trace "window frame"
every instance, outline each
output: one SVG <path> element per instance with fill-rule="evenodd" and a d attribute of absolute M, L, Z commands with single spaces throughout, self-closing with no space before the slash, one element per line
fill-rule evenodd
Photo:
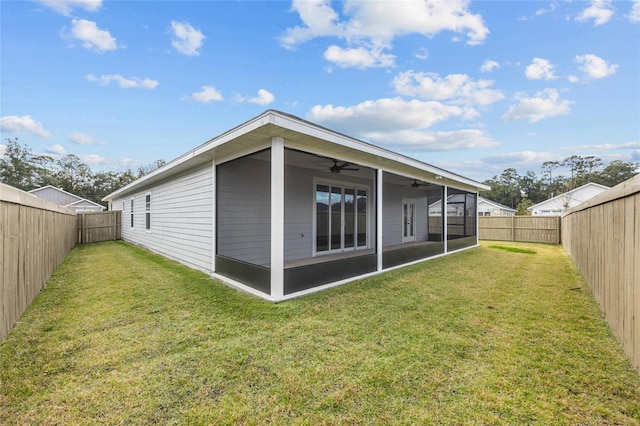
<path fill-rule="evenodd" d="M 130 227 L 131 229 L 135 229 L 135 197 L 132 197 L 130 200 Z"/>
<path fill-rule="evenodd" d="M 145 194 L 145 231 L 147 232 L 151 232 L 151 210 L 152 212 L 151 205 L 152 203 L 151 192 L 149 192 Z"/>
<path fill-rule="evenodd" d="M 369 249 L 371 244 L 371 214 L 372 194 L 370 185 L 362 184 L 358 184 L 351 181 L 347 181 L 333 180 L 321 178 L 314 178 L 312 189 L 312 227 L 313 229 L 311 242 L 312 246 L 312 257 Z M 329 195 L 333 187 L 339 187 L 341 191 L 340 212 L 342 222 L 340 236 L 340 247 L 336 249 L 331 249 L 331 237 L 330 230 L 331 222 L 329 222 L 328 249 L 317 251 L 317 227 L 318 223 L 317 212 L 317 186 L 324 185 L 329 187 Z M 354 189 L 354 238 L 353 247 L 345 247 L 345 189 Z M 358 236 L 357 232 L 358 226 L 357 202 L 358 196 L 358 191 L 365 191 L 366 196 L 365 231 L 365 245 L 358 246 Z M 329 213 L 331 210 L 331 205 L 329 205 Z"/>

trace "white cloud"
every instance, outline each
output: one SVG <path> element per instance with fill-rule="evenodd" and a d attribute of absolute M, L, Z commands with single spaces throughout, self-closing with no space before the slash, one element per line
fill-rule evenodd
<path fill-rule="evenodd" d="M 323 106 L 317 105 L 310 110 L 308 117 L 311 121 L 323 124 L 330 128 L 342 130 L 349 134 L 366 135 L 428 128 L 434 124 L 452 117 L 459 117 L 465 115 L 465 109 L 457 106 L 451 106 L 435 101 L 406 100 L 399 98 L 386 98 L 373 101 L 366 101 L 353 106 L 347 107 L 328 105 Z"/>
<path fill-rule="evenodd" d="M 258 92 L 258 96 L 249 99 L 248 102 L 257 104 L 262 105 L 267 105 L 273 102 L 275 99 L 274 95 L 268 91 L 264 89 L 260 89 Z"/>
<path fill-rule="evenodd" d="M 202 86 L 202 91 L 194 93 L 191 96 L 192 99 L 198 102 L 204 103 L 208 103 L 214 101 L 219 101 L 223 100 L 223 96 L 212 86 Z"/>
<path fill-rule="evenodd" d="M 203 42 L 206 37 L 201 31 L 196 29 L 189 24 L 175 21 L 171 21 L 171 25 L 173 34 L 175 38 L 172 39 L 171 44 L 178 52 L 188 56 L 199 56 L 199 50 L 202 46 Z"/>
<path fill-rule="evenodd" d="M 640 22 L 640 0 L 634 0 L 633 5 L 629 13 L 629 20 L 632 22 Z"/>
<path fill-rule="evenodd" d="M 548 60 L 540 58 L 534 58 L 532 64 L 526 67 L 525 73 L 526 77 L 531 80 L 540 80 L 538 79 L 551 80 L 557 78 L 554 74 L 553 69 L 554 67 Z"/>
<path fill-rule="evenodd" d="M 119 87 L 127 89 L 132 88 L 155 89 L 159 84 L 157 80 L 152 80 L 148 78 L 142 79 L 136 77 L 130 78 L 126 78 L 119 74 L 104 74 L 99 77 L 89 73 L 85 78 L 89 81 L 97 83 L 104 86 L 109 85 L 113 81 L 117 83 Z"/>
<path fill-rule="evenodd" d="M 608 143 L 606 144 L 586 145 L 570 146 L 561 148 L 561 150 L 568 151 L 584 151 L 603 150 L 607 151 L 612 150 L 640 149 L 640 141 L 636 141 L 634 142 L 629 142 L 621 144 L 612 144 Z"/>
<path fill-rule="evenodd" d="M 46 153 L 55 155 L 60 156 L 62 156 L 66 154 L 64 147 L 59 144 L 54 144 L 54 145 L 46 149 Z"/>
<path fill-rule="evenodd" d="M 557 159 L 557 156 L 548 152 L 522 151 L 520 152 L 516 152 L 492 155 L 482 159 L 485 163 L 494 164 L 507 164 L 511 165 L 515 164 L 524 165 L 529 164 L 538 165 L 546 161 L 551 161 Z"/>
<path fill-rule="evenodd" d="M 551 3 L 548 9 L 544 9 L 544 8 L 539 9 L 535 12 L 535 16 L 539 16 L 552 12 L 556 10 L 558 6 L 558 3 L 554 1 L 554 2 Z"/>
<path fill-rule="evenodd" d="M 588 78 L 595 79 L 600 79 L 614 74 L 619 66 L 615 64 L 610 64 L 602 58 L 592 54 L 587 54 L 583 55 L 577 55 L 574 61 L 580 64 L 580 70 L 584 72 Z"/>
<path fill-rule="evenodd" d="M 530 122 L 536 122 L 546 118 L 552 117 L 569 113 L 572 102 L 565 99 L 561 99 L 559 92 L 555 89 L 545 89 L 544 91 L 536 93 L 534 97 L 526 97 L 527 95 L 523 93 L 518 93 L 515 98 L 520 102 L 516 105 L 512 105 L 506 113 L 502 117 L 504 121 L 521 120 L 526 120 Z"/>
<path fill-rule="evenodd" d="M 439 102 L 414 100 L 408 101 L 397 98 L 364 102 L 350 107 L 337 107 L 332 105 L 314 106 L 306 116 L 310 120 L 361 138 L 402 151 L 423 152 L 469 149 L 494 146 L 499 144 L 482 130 L 468 129 L 453 131 L 431 131 L 425 130 L 436 123 L 452 117 L 464 116 L 467 111 L 463 108 L 445 105 Z"/>
<path fill-rule="evenodd" d="M 102 0 L 35 0 L 36 2 L 45 6 L 64 16 L 71 16 L 73 10 L 77 8 L 92 12 L 98 11 L 102 5 Z"/>
<path fill-rule="evenodd" d="M 0 119 L 0 131 L 16 134 L 31 134 L 38 137 L 47 139 L 52 137 L 51 133 L 45 130 L 40 122 L 35 121 L 30 115 L 20 116 L 11 115 L 13 116 L 5 116 Z"/>
<path fill-rule="evenodd" d="M 454 131 L 440 131 L 434 132 L 430 131 L 408 130 L 393 132 L 370 132 L 365 135 L 367 138 L 383 145 L 392 146 L 394 150 L 398 150 L 412 152 L 425 152 L 483 148 L 496 146 L 500 144 L 483 131 L 476 129 L 466 129 Z"/>
<path fill-rule="evenodd" d="M 594 22 L 594 26 L 598 26 L 606 23 L 610 20 L 614 13 L 610 0 L 592 0 L 590 6 L 586 9 L 581 12 L 575 19 L 578 21 L 584 22 L 592 19 Z"/>
<path fill-rule="evenodd" d="M 234 101 L 240 103 L 246 102 L 253 103 L 261 105 L 266 105 L 273 102 L 275 99 L 274 95 L 268 91 L 264 89 L 260 89 L 258 92 L 258 96 L 250 98 L 237 94 L 234 97 Z"/>
<path fill-rule="evenodd" d="M 378 67 L 389 67 L 394 65 L 395 55 L 386 54 L 382 53 L 383 47 L 379 47 L 368 49 L 364 47 L 350 48 L 343 49 L 336 45 L 332 45 L 325 51 L 324 56 L 326 60 L 344 68 L 349 67 L 363 68 Z"/>
<path fill-rule="evenodd" d="M 482 65 L 480 69 L 481 72 L 484 73 L 493 71 L 495 69 L 500 67 L 500 65 L 498 62 L 491 60 L 485 60 Z"/>
<path fill-rule="evenodd" d="M 428 59 L 429 57 L 429 53 L 428 49 L 424 48 L 419 48 L 414 55 L 417 59 L 424 60 Z"/>
<path fill-rule="evenodd" d="M 95 22 L 83 19 L 72 19 L 72 26 L 69 32 L 63 34 L 64 37 L 81 41 L 84 48 L 95 51 L 99 53 L 116 50 L 118 46 L 117 47 L 116 39 L 106 30 L 100 29 Z"/>
<path fill-rule="evenodd" d="M 78 132 L 72 132 L 67 139 L 73 143 L 81 145 L 96 145 L 94 144 L 104 145 L 104 142 L 95 140 L 92 136 Z"/>
<path fill-rule="evenodd" d="M 427 100 L 449 101 L 454 104 L 473 105 L 488 105 L 504 98 L 503 94 L 499 91 L 491 88 L 495 82 L 488 80 L 479 80 L 475 81 L 465 74 L 452 74 L 442 78 L 438 74 L 407 71 L 396 76 L 392 82 L 395 93 L 407 96 L 416 97 Z"/>
<path fill-rule="evenodd" d="M 293 0 L 292 9 L 297 12 L 305 25 L 302 27 L 298 27 L 288 28 L 280 38 L 281 45 L 286 48 L 292 48 L 299 44 L 310 40 L 316 37 L 328 36 L 343 37 L 347 35 L 343 24 L 338 24 L 339 16 L 330 6 L 330 0 Z"/>
<path fill-rule="evenodd" d="M 289 49 L 317 37 L 333 37 L 345 40 L 347 46 L 343 48 L 332 46 L 325 52 L 325 58 L 330 61 L 336 60 L 338 65 L 362 67 L 371 66 L 393 66 L 394 56 L 382 51 L 392 47 L 392 42 L 395 37 L 411 34 L 419 34 L 429 38 L 444 31 L 467 35 L 467 44 L 473 45 L 482 43 L 489 33 L 480 15 L 471 13 L 468 8 L 469 0 L 456 0 L 431 2 L 417 1 L 388 2 L 347 0 L 343 6 L 343 13 L 347 18 L 341 21 L 338 13 L 332 8 L 329 0 L 293 0 L 292 10 L 297 12 L 304 25 L 288 28 L 279 39 L 282 46 Z"/>
<path fill-rule="evenodd" d="M 90 154 L 86 155 L 82 155 L 78 156 L 81 160 L 84 163 L 90 166 L 100 165 L 103 164 L 107 163 L 107 159 L 101 156 L 94 154 Z"/>

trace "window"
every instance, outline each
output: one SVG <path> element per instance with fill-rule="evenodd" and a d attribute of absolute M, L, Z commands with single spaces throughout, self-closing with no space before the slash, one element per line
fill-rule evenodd
<path fill-rule="evenodd" d="M 133 228 L 134 228 L 134 201 L 133 197 L 130 201 L 130 227 Z"/>
<path fill-rule="evenodd" d="M 315 253 L 337 252 L 347 250 L 353 250 L 367 247 L 367 188 L 359 188 L 353 185 L 322 183 L 317 183 L 315 187 Z"/>
<path fill-rule="evenodd" d="M 145 200 L 145 228 L 146 230 L 150 230 L 151 220 L 150 222 L 151 216 L 151 194 L 147 194 Z"/>

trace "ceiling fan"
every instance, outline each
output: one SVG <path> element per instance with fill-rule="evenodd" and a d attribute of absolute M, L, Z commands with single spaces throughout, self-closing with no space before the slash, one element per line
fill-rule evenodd
<path fill-rule="evenodd" d="M 411 187 L 416 188 L 422 186 L 430 186 L 430 184 L 426 183 L 420 183 L 415 179 L 413 179 L 413 184 L 412 182 Z"/>
<path fill-rule="evenodd" d="M 339 173 L 342 171 L 359 171 L 359 168 L 348 167 L 352 165 L 352 164 L 348 162 L 344 162 L 340 165 L 339 165 L 337 160 L 333 160 L 333 164 L 329 169 L 331 173 Z"/>

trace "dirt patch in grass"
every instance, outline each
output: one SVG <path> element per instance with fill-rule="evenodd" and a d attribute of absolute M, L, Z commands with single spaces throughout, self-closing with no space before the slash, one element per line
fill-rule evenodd
<path fill-rule="evenodd" d="M 0 347 L 0 424 L 363 424 L 626 424 L 637 424 L 640 417 L 640 379 L 614 339 L 571 260 L 558 245 L 503 244 L 537 251 L 534 257 L 484 247 L 433 260 L 284 303 L 272 304 L 230 289 L 202 274 L 123 242 L 108 242 L 75 248 Z"/>

